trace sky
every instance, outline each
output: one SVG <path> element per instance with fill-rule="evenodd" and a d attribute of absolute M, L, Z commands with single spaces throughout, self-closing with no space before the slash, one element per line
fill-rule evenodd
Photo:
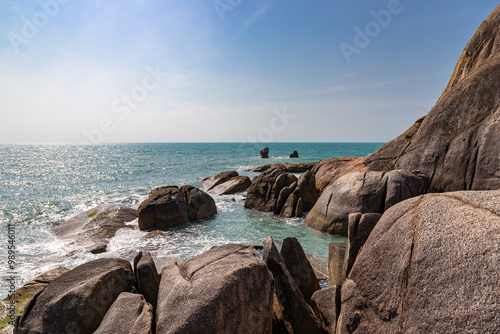
<path fill-rule="evenodd" d="M 446 86 L 461 52 L 480 24 L 497 5 L 499 1 L 455 0 L 436 1 L 426 0 L 287 0 L 40 0 L 0 0 L 0 142 L 69 142 L 82 143 L 153 142 L 386 142 L 397 136 L 430 110 Z"/>

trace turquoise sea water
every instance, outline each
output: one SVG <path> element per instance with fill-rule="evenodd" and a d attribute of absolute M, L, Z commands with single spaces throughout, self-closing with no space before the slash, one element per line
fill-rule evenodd
<path fill-rule="evenodd" d="M 257 173 L 241 172 L 245 168 L 266 163 L 317 161 L 327 158 L 346 155 L 363 156 L 375 151 L 383 143 L 270 143 L 270 159 L 260 159 L 259 152 L 264 144 L 220 143 L 164 143 L 159 144 L 113 144 L 96 146 L 56 144 L 0 144 L 0 204 L 2 228 L 0 238 L 2 245 L 0 256 L 2 263 L 2 286 L 0 292 L 1 298 L 7 294 L 8 265 L 7 260 L 8 223 L 15 224 L 17 285 L 21 286 L 41 273 L 58 266 L 73 267 L 96 258 L 116 256 L 130 258 L 137 250 L 146 249 L 160 256 L 176 256 L 186 259 L 208 250 L 213 246 L 229 243 L 262 244 L 263 240 L 271 234 L 276 241 L 291 235 L 297 237 L 307 253 L 320 256 L 328 256 L 328 243 L 344 240 L 340 237 L 319 233 L 308 228 L 302 223 L 302 219 L 284 219 L 268 214 L 243 209 L 243 195 L 223 196 L 214 196 L 218 209 L 217 217 L 168 230 L 163 237 L 147 239 L 143 231 L 123 229 L 111 240 L 107 253 L 96 255 L 79 253 L 71 242 L 59 240 L 50 233 L 51 227 L 77 214 L 101 204 L 118 203 L 137 208 L 149 191 L 158 186 L 190 184 L 202 188 L 201 178 L 227 170 L 237 170 L 240 174 L 252 177 Z M 300 159 L 287 158 L 295 150 L 299 151 Z"/>

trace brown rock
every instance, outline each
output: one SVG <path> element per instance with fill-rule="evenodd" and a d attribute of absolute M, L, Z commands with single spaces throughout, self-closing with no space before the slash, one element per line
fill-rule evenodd
<path fill-rule="evenodd" d="M 229 180 L 213 188 L 211 192 L 217 195 L 228 195 L 233 194 L 247 190 L 251 184 L 251 179 L 247 176 L 235 176 Z"/>
<path fill-rule="evenodd" d="M 321 289 L 314 271 L 301 246 L 298 240 L 293 237 L 284 238 L 280 254 L 286 267 L 307 303 L 311 304 L 311 297 L 316 291 Z"/>
<path fill-rule="evenodd" d="M 313 306 L 318 314 L 322 320 L 323 328 L 329 333 L 334 334 L 336 331 L 336 326 L 337 320 L 339 316 L 341 304 L 341 292 L 340 287 L 332 286 L 324 289 L 319 290 L 312 296 L 312 300 Z"/>
<path fill-rule="evenodd" d="M 329 281 L 329 287 L 334 286 L 342 286 L 344 279 L 344 274 L 343 267 L 347 248 L 347 244 L 343 243 L 329 243 L 329 257 L 328 261 Z"/>
<path fill-rule="evenodd" d="M 192 186 L 184 186 L 179 189 L 176 185 L 157 188 L 150 192 L 149 196 L 139 207 L 139 226 L 140 230 L 154 228 L 168 228 L 184 224 L 188 222 L 211 217 L 217 213 L 217 209 L 214 201 L 208 194 L 201 190 Z"/>
<path fill-rule="evenodd" d="M 118 333 L 141 334 L 152 334 L 153 318 L 153 307 L 149 304 L 146 301 L 142 295 L 125 292 L 123 292 L 118 297 L 106 314 L 100 325 L 94 334 L 111 334 Z"/>
<path fill-rule="evenodd" d="M 145 255 L 140 251 L 134 260 L 134 273 L 137 284 L 138 290 L 144 297 L 147 302 L 155 309 L 157 304 L 158 293 L 160 280 L 156 266 L 154 261 L 149 252 L 145 252 Z"/>
<path fill-rule="evenodd" d="M 343 267 L 343 280 L 348 276 L 359 252 L 368 238 L 370 234 L 382 215 L 377 213 L 370 213 L 366 214 L 356 213 L 349 216 L 349 225 L 348 240 Z"/>
<path fill-rule="evenodd" d="M 273 332 L 302 333 L 324 333 L 318 320 L 312 309 L 306 301 L 286 267 L 282 258 L 271 237 L 269 237 L 264 241 L 263 258 L 274 277 L 275 296 L 274 309 Z"/>
<path fill-rule="evenodd" d="M 462 192 L 426 195 L 407 200 L 389 209 L 376 225 L 358 256 L 349 276 L 342 288 L 342 306 L 338 324 L 338 333 L 495 333 L 500 331 L 500 312 L 499 267 L 500 249 L 500 190 L 477 192 Z"/>
<path fill-rule="evenodd" d="M 264 172 L 277 166 L 278 165 L 282 165 L 287 173 L 304 173 L 309 170 L 311 170 L 316 166 L 317 162 L 302 162 L 298 163 L 278 163 L 266 164 L 245 169 L 244 171 L 251 172 L 260 172 L 258 173 Z"/>
<path fill-rule="evenodd" d="M 214 188 L 228 181 L 234 177 L 240 176 L 239 175 L 236 171 L 226 171 L 207 178 L 204 181 L 204 187 L 207 191 L 211 191 Z"/>
<path fill-rule="evenodd" d="M 160 334 L 173 333 L 271 333 L 272 327 L 272 276 L 266 266 L 250 246 L 238 245 L 227 245 L 213 248 L 209 251 L 191 259 L 182 265 L 174 264 L 164 267 L 162 271 L 157 313 L 157 325 L 156 332 Z"/>
<path fill-rule="evenodd" d="M 32 334 L 51 333 L 93 333 L 98 327 L 108 310 L 120 293 L 132 291 L 134 284 L 134 279 L 131 266 L 128 261 L 120 259 L 100 259 L 83 264 L 72 270 L 61 275 L 55 279 L 41 292 L 33 297 L 26 307 L 24 313 L 18 322 L 17 334 L 28 333 Z"/>
<path fill-rule="evenodd" d="M 249 187 L 245 201 L 245 208 L 254 209 L 259 211 L 279 213 L 281 208 L 277 207 L 279 195 L 282 189 L 291 185 L 292 183 L 297 181 L 297 179 L 294 175 L 285 173 L 283 165 L 276 165 L 276 167 L 265 172 L 254 178 L 250 187 Z"/>
<path fill-rule="evenodd" d="M 267 147 L 263 148 L 260 152 L 260 157 L 263 158 L 269 158 L 269 149 L 270 148 Z"/>

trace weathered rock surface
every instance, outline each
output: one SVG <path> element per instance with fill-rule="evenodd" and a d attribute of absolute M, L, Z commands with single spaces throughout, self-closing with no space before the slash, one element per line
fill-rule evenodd
<path fill-rule="evenodd" d="M 251 184 L 251 179 L 247 176 L 235 176 L 229 180 L 213 188 L 210 192 L 216 195 L 229 195 L 244 191 L 248 189 Z"/>
<path fill-rule="evenodd" d="M 324 333 L 324 332 L 314 312 L 305 299 L 286 267 L 282 258 L 271 237 L 268 237 L 264 242 L 263 259 L 266 263 L 274 278 L 275 295 L 273 311 L 273 333 Z"/>
<path fill-rule="evenodd" d="M 343 268 L 347 249 L 347 244 L 343 243 L 330 243 L 329 246 L 328 271 L 329 281 L 329 287 L 334 286 L 342 286 L 344 281 L 344 272 Z"/>
<path fill-rule="evenodd" d="M 333 286 L 320 290 L 319 290 L 312 296 L 312 300 L 313 306 L 317 313 L 320 317 L 322 321 L 323 327 L 328 333 L 334 334 L 336 331 L 336 323 L 340 312 L 341 302 L 341 291 L 339 287 L 335 286 Z"/>
<path fill-rule="evenodd" d="M 349 276 L 342 288 L 342 307 L 337 329 L 338 333 L 495 333 L 500 331 L 500 293 L 499 287 L 500 263 L 500 190 L 492 191 L 431 194 L 409 199 L 389 209 L 376 225 L 358 256 Z"/>
<path fill-rule="evenodd" d="M 239 176 L 239 174 L 235 171 L 224 171 L 213 176 L 203 179 L 204 183 L 204 188 L 208 191 L 209 191 L 218 186 L 230 180 L 231 178 Z"/>
<path fill-rule="evenodd" d="M 430 192 L 466 190 L 492 190 L 500 188 L 500 105 L 500 55 L 500 6 L 498 6 L 481 25 L 465 48 L 456 66 L 447 88 L 429 113 L 403 134 L 385 145 L 373 154 L 367 157 L 365 163 L 370 170 L 382 170 L 388 160 L 403 169 L 411 171 L 418 171 L 430 177 Z"/>
<path fill-rule="evenodd" d="M 295 151 L 291 154 L 290 154 L 289 158 L 299 158 L 299 155 L 297 151 Z"/>
<path fill-rule="evenodd" d="M 303 222 L 313 228 L 325 232 L 334 234 L 347 235 L 349 214 L 358 212 L 365 213 L 382 213 L 391 206 L 398 202 L 426 192 L 427 178 L 423 176 L 400 170 L 394 170 L 389 172 L 358 172 L 346 174 L 338 179 L 324 190 L 320 197 Z"/>
<path fill-rule="evenodd" d="M 349 216 L 348 240 L 343 268 L 343 280 L 348 276 L 353 265 L 360 250 L 364 245 L 370 234 L 382 215 L 377 213 L 367 213 L 369 214 L 354 213 Z"/>
<path fill-rule="evenodd" d="M 264 172 L 275 167 L 275 166 L 280 165 L 284 167 L 286 173 L 304 173 L 309 170 L 311 170 L 315 167 L 318 162 L 302 162 L 300 163 L 277 163 L 267 164 L 245 169 L 245 171 L 252 172 Z"/>
<path fill-rule="evenodd" d="M 269 158 L 269 149 L 270 148 L 267 147 L 263 148 L 260 152 L 260 157 L 263 158 Z"/>
<path fill-rule="evenodd" d="M 15 302 L 15 312 L 14 314 L 11 301 L 14 300 L 8 296 L 0 302 L 0 333 L 12 333 L 14 326 L 8 324 L 11 322 L 15 322 L 17 316 L 22 314 L 25 307 L 32 298 L 35 295 L 41 291 L 53 280 L 69 270 L 69 269 L 63 267 L 59 267 L 48 271 L 36 277 L 36 278 L 19 288 L 13 293 Z"/>
<path fill-rule="evenodd" d="M 280 253 L 286 267 L 307 303 L 311 304 L 311 297 L 316 291 L 321 289 L 312 266 L 306 256 L 301 245 L 295 237 L 288 237 L 283 240 L 283 244 Z"/>
<path fill-rule="evenodd" d="M 308 171 L 301 176 L 295 185 L 293 183 L 290 187 L 282 189 L 281 194 L 280 192 L 278 203 L 282 201 L 282 198 L 286 198 L 282 207 L 278 204 L 278 207 L 281 207 L 280 215 L 284 217 L 302 217 L 303 213 L 312 209 L 317 201 L 319 196 L 316 186 L 315 175 L 310 171 Z"/>
<path fill-rule="evenodd" d="M 17 331 L 18 334 L 28 333 L 32 334 L 51 333 L 93 333 L 98 327 L 108 310 L 120 293 L 132 291 L 134 287 L 134 279 L 131 266 L 128 261 L 120 259 L 100 259 L 83 264 L 72 270 L 61 275 L 48 284 L 48 286 L 31 300 L 26 307 L 23 316 L 19 319 Z"/>
<path fill-rule="evenodd" d="M 138 291 L 143 295 L 145 299 L 154 309 L 156 308 L 160 279 L 155 263 L 149 252 L 142 253 L 142 251 L 137 254 L 134 260 L 134 273 L 137 285 Z"/>
<path fill-rule="evenodd" d="M 141 203 L 138 210 L 139 214 L 139 226 L 140 230 L 154 228 L 167 228 L 181 225 L 188 222 L 211 217 L 217 213 L 217 209 L 214 201 L 211 196 L 199 189 L 192 186 L 183 186 L 179 189 L 176 185 L 157 188 L 150 192 L 148 199 Z"/>
<path fill-rule="evenodd" d="M 294 175 L 286 173 L 284 167 L 278 164 L 273 168 L 255 177 L 252 181 L 252 183 L 248 189 L 247 195 L 245 201 L 245 208 L 253 209 L 265 212 L 273 212 L 277 214 L 282 210 L 277 205 L 279 195 L 282 189 L 291 185 L 292 183 L 297 181 L 297 179 Z"/>
<path fill-rule="evenodd" d="M 51 231 L 58 237 L 64 239 L 71 239 L 84 249 L 90 252 L 97 253 L 105 251 L 110 239 L 113 238 L 118 230 L 124 228 L 134 228 L 125 224 L 138 218 L 137 210 L 117 204 L 110 205 L 103 205 L 84 212 L 73 217 L 59 225 L 54 227 Z"/>
<path fill-rule="evenodd" d="M 253 333 L 272 333 L 272 291 L 273 281 L 272 276 L 265 264 L 254 251 L 252 247 L 241 245 L 226 245 L 213 248 L 209 251 L 191 259 L 181 266 L 175 264 L 164 267 L 162 273 L 157 312 L 157 333 Z"/>
<path fill-rule="evenodd" d="M 123 292 L 118 297 L 106 314 L 97 330 L 92 334 L 113 334 L 117 333 L 140 334 L 152 334 L 153 318 L 153 308 L 144 298 L 141 294 L 136 294 L 127 292 Z"/>
<path fill-rule="evenodd" d="M 344 156 L 344 157 L 326 159 L 317 163 L 311 171 L 315 176 L 317 190 L 321 193 L 326 188 L 342 176 L 354 172 L 363 172 L 367 169 L 363 166 L 364 158 L 360 157 L 348 157 Z"/>

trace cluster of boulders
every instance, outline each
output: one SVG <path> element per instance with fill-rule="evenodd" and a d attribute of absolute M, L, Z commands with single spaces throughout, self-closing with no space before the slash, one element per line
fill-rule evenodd
<path fill-rule="evenodd" d="M 39 290 L 27 305 L 22 316 L 17 318 L 15 333 L 183 333 L 325 333 L 322 319 L 315 309 L 314 295 L 320 288 L 317 278 L 301 246 L 295 238 L 285 238 L 280 254 L 270 237 L 264 241 L 263 260 L 260 259 L 253 246 L 230 244 L 213 248 L 209 251 L 187 261 L 179 260 L 166 265 L 158 273 L 154 260 L 148 252 L 138 254 L 132 263 L 122 259 L 99 259 L 81 265 L 71 271 L 61 270 L 58 276 Z"/>
<path fill-rule="evenodd" d="M 277 164 L 253 179 L 245 200 L 245 207 L 258 210 L 265 212 L 272 212 L 280 215 L 284 217 L 301 217 L 304 212 L 310 210 L 314 205 L 318 199 L 319 195 L 316 189 L 314 176 L 309 170 L 298 179 L 295 175 L 288 173 L 283 165 Z"/>

